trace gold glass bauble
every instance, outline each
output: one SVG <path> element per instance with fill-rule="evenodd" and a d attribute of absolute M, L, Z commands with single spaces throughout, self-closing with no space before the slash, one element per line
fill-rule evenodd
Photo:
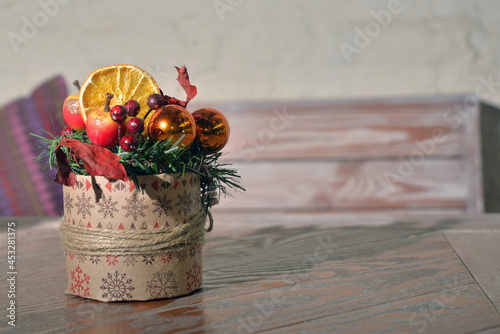
<path fill-rule="evenodd" d="M 195 120 L 191 114 L 183 107 L 176 105 L 168 105 L 158 108 L 150 118 L 148 126 L 148 132 L 149 136 L 159 141 L 162 141 L 170 139 L 173 145 L 181 136 L 186 135 L 179 144 L 180 146 L 185 145 L 186 148 L 194 141 L 196 134 Z"/>
<path fill-rule="evenodd" d="M 207 153 L 214 153 L 220 151 L 226 144 L 229 138 L 230 131 L 229 124 L 224 115 L 215 109 L 207 108 L 201 108 L 192 113 L 196 123 L 196 132 L 198 144 L 199 145 L 207 150 Z"/>

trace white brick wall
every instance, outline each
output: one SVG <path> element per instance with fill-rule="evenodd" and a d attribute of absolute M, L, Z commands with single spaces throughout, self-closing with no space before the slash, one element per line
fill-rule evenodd
<path fill-rule="evenodd" d="M 199 88 L 198 101 L 242 100 L 319 99 L 384 96 L 431 95 L 449 93 L 474 92 L 482 78 L 495 82 L 489 91 L 483 87 L 479 90 L 481 97 L 500 104 L 500 1 L 496 0 L 412 0 L 352 0 L 348 1 L 306 0 L 189 0 L 181 1 L 167 0 L 119 1 L 47 0 L 33 1 L 3 0 L 0 5 L 1 19 L 0 73 L 2 80 L 1 104 L 28 92 L 35 86 L 54 74 L 62 74 L 68 83 L 77 78 L 82 80 L 95 68 L 116 63 L 132 63 L 151 71 L 166 93 L 182 96 L 173 66 L 185 64 L 189 68 L 192 80 Z M 354 45 L 355 28 L 365 29 L 367 25 L 373 29 L 370 43 L 347 61 L 340 48 L 342 42 Z M 379 25 L 371 13 L 388 9 L 395 8 L 386 26 Z M 39 24 L 37 33 L 22 33 L 26 21 Z M 17 54 L 11 41 L 13 34 L 27 39 L 17 45 Z M 217 12 L 214 4 L 224 5 L 225 13 Z M 51 4 L 44 11 L 42 4 Z"/>

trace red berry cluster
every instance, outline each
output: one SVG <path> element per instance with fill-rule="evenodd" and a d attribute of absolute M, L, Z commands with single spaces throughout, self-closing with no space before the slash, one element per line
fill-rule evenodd
<path fill-rule="evenodd" d="M 127 130 L 129 133 L 121 138 L 120 143 L 121 147 L 124 151 L 131 152 L 136 151 L 139 144 L 138 135 L 144 131 L 144 122 L 140 117 L 136 117 L 140 110 L 140 105 L 137 101 L 133 100 L 129 100 L 123 105 L 116 105 L 111 109 L 110 113 L 112 120 L 120 124 L 128 118 L 126 117 L 131 117 L 128 121 L 126 125 Z"/>
<path fill-rule="evenodd" d="M 122 137 L 120 141 L 121 148 L 125 151 L 129 152 L 133 152 L 137 150 L 139 143 L 138 137 L 145 129 L 144 121 L 142 118 L 136 117 L 140 110 L 140 104 L 134 100 L 129 100 L 123 105 L 115 105 L 110 112 L 111 117 L 116 123 L 121 123 L 130 117 L 126 125 L 126 128 L 129 134 Z M 163 96 L 159 94 L 152 94 L 148 97 L 147 104 L 150 110 L 145 117 L 146 118 L 151 110 L 155 110 L 166 104 Z"/>

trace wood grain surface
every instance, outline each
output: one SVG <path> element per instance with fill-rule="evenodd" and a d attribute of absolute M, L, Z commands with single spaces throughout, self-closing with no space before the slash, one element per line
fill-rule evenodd
<path fill-rule="evenodd" d="M 281 161 L 272 163 L 262 162 L 239 164 L 239 172 L 242 177 L 242 184 L 246 189 L 245 194 L 234 194 L 221 200 L 221 206 L 229 210 L 248 209 L 357 209 L 438 208 L 458 208 L 465 211 L 467 203 L 466 181 L 463 160 L 448 159 L 429 160 L 419 166 L 415 166 L 407 170 L 400 160 L 353 162 L 348 161 L 340 162 L 308 161 L 293 162 Z"/>
<path fill-rule="evenodd" d="M 426 142 L 434 143 L 426 152 L 430 156 L 451 156 L 464 154 L 463 125 L 450 121 L 450 113 L 456 106 L 457 101 L 429 103 L 428 99 L 412 103 L 396 101 L 389 102 L 375 101 L 367 103 L 358 100 L 347 103 L 323 102 L 289 102 L 214 105 L 223 111 L 231 125 L 231 139 L 226 146 L 227 158 L 239 161 L 299 158 L 337 158 L 346 159 L 387 158 L 408 155 Z"/>
<path fill-rule="evenodd" d="M 240 168 L 244 185 L 248 190 L 244 196 L 224 201 L 223 205 L 235 210 L 246 209 L 265 210 L 313 209 L 360 210 L 391 210 L 406 209 L 415 212 L 431 208 L 443 212 L 454 210 L 471 213 L 484 212 L 481 160 L 481 142 L 479 126 L 479 104 L 474 98 L 463 96 L 445 98 L 337 101 L 291 101 L 252 103 L 229 103 L 212 106 L 225 114 L 231 126 L 231 136 L 222 159 Z"/>
<path fill-rule="evenodd" d="M 464 333 L 479 332 L 492 333 L 500 327 L 500 316 L 490 299 L 484 292 L 444 236 L 442 231 L 479 230 L 491 229 L 499 232 L 500 216 L 470 216 L 363 214 L 338 214 L 326 211 L 313 213 L 259 213 L 253 214 L 215 213 L 216 228 L 208 237 L 204 250 L 204 286 L 201 291 L 177 299 L 142 302 L 101 303 L 63 294 L 65 279 L 63 253 L 60 244 L 57 220 L 14 219 L 17 223 L 18 266 L 17 287 L 17 319 L 15 332 L 24 333 L 351 333 L 381 332 L 386 333 Z M 5 252 L 5 230 L 7 217 L 0 220 L 2 231 L 0 237 L 1 251 Z M 4 320 L 0 323 L 0 330 L 7 333 L 11 330 Z M 1 280 L 0 290 L 5 292 L 6 284 Z"/>
<path fill-rule="evenodd" d="M 498 311 L 500 308 L 500 246 L 500 231 L 484 230 L 461 230 L 459 231 L 445 231 L 446 240 L 447 239 L 485 293 L 493 303 Z"/>

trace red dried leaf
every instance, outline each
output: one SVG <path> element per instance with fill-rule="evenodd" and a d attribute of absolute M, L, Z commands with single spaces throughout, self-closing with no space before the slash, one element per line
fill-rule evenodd
<path fill-rule="evenodd" d="M 178 77 L 177 79 L 180 84 L 186 93 L 187 97 L 185 102 L 186 104 L 197 95 L 197 90 L 196 86 L 190 84 L 189 77 L 186 66 L 182 66 L 181 68 L 177 67 L 176 68 L 178 72 Z"/>
<path fill-rule="evenodd" d="M 181 101 L 173 97 L 165 95 L 165 99 L 167 104 L 176 104 L 181 106 L 186 107 L 189 101 L 193 99 L 197 94 L 197 90 L 196 86 L 190 84 L 188 72 L 186 67 L 182 66 L 181 68 L 175 67 L 178 72 L 177 80 L 186 93 L 187 97 L 186 96 L 186 101 Z"/>
<path fill-rule="evenodd" d="M 66 186 L 74 186 L 76 182 L 76 175 L 69 165 L 66 154 L 65 154 L 58 144 L 55 149 L 55 153 L 58 169 L 55 175 L 54 181 Z"/>
<path fill-rule="evenodd" d="M 187 103 L 185 101 L 181 101 L 175 98 L 176 97 L 171 97 L 167 95 L 164 96 L 167 105 L 169 104 L 173 104 L 183 106 L 181 107 L 186 107 Z"/>
<path fill-rule="evenodd" d="M 77 140 L 68 138 L 64 138 L 61 142 L 61 145 L 70 148 L 76 156 L 82 160 L 85 170 L 89 175 L 102 176 L 112 179 L 128 180 L 125 168 L 120 162 L 120 156 L 103 147 L 98 146 L 81 142 Z"/>
<path fill-rule="evenodd" d="M 187 104 L 185 101 L 183 101 L 179 100 L 174 97 L 166 95 L 162 97 L 166 98 L 165 99 L 165 104 L 176 104 L 180 106 L 185 108 Z"/>

